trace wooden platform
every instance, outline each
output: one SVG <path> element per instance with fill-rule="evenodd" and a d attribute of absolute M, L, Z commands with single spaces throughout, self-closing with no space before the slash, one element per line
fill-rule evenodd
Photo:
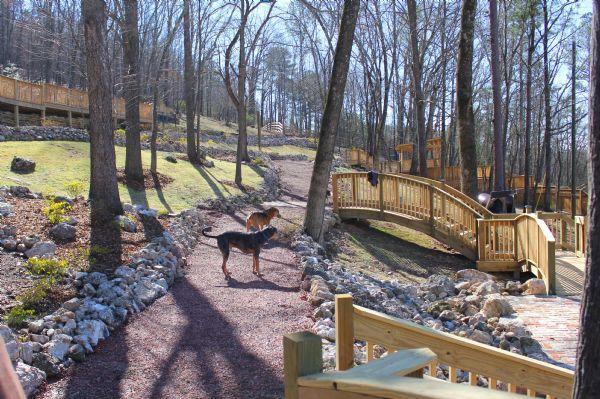
<path fill-rule="evenodd" d="M 584 283 L 585 257 L 577 257 L 574 252 L 562 251 L 557 251 L 555 256 L 556 266 L 556 295 L 561 296 L 572 296 L 581 297 L 583 291 Z"/>

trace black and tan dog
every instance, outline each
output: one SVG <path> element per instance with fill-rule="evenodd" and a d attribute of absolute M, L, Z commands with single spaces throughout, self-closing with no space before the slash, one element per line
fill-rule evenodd
<path fill-rule="evenodd" d="M 230 278 L 232 273 L 227 270 L 226 264 L 229 257 L 231 248 L 236 248 L 245 253 L 251 253 L 253 256 L 253 273 L 260 276 L 259 263 L 259 255 L 262 247 L 277 231 L 276 227 L 269 226 L 263 230 L 253 233 L 246 233 L 230 231 L 215 236 L 205 233 L 211 228 L 209 227 L 202 230 L 202 234 L 207 237 L 217 239 L 217 245 L 223 256 L 222 270 L 226 278 Z"/>

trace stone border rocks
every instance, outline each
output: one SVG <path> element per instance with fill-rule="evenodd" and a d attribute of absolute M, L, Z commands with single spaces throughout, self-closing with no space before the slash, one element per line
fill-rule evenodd
<path fill-rule="evenodd" d="M 301 287 L 306 293 L 306 299 L 315 307 L 313 331 L 323 339 L 323 362 L 325 369 L 333 370 L 335 366 L 335 294 L 351 293 L 355 304 L 438 330 L 450 333 L 542 361 L 558 364 L 545 354 L 540 344 L 534 339 L 522 320 L 517 317 L 506 296 L 517 295 L 538 285 L 540 280 L 533 279 L 524 284 L 513 281 L 499 281 L 493 276 L 474 269 L 460 270 L 453 279 L 443 275 L 432 275 L 421 284 L 405 284 L 393 279 L 380 280 L 358 272 L 351 271 L 326 258 L 324 248 L 308 236 L 297 232 L 293 239 L 292 248 L 300 259 L 303 276 Z M 366 361 L 366 346 L 358 341 L 355 345 L 355 362 L 359 364 Z M 437 378 L 448 379 L 448 367 L 440 366 L 437 371 Z M 459 382 L 468 381 L 468 372 L 459 374 Z M 375 350 L 378 355 L 385 353 L 385 349 L 376 346 Z M 479 385 L 487 386 L 487 380 L 480 379 Z"/>

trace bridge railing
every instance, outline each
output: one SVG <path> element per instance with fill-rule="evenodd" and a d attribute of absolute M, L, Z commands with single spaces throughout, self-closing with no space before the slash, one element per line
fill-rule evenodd
<path fill-rule="evenodd" d="M 391 220 L 400 217 L 404 218 L 408 226 L 423 230 L 437 238 L 451 242 L 453 246 L 471 253 L 476 254 L 477 219 L 483 217 L 471 206 L 466 204 L 462 200 L 440 188 L 435 182 L 425 179 L 402 175 L 379 174 L 376 182 L 370 183 L 366 172 L 334 173 L 333 178 L 333 207 L 336 212 L 352 210 L 357 212 L 378 211 L 376 217 L 381 220 Z"/>
<path fill-rule="evenodd" d="M 442 332 L 365 308 L 354 305 L 350 294 L 336 295 L 335 303 L 336 327 L 336 370 L 345 370 L 352 367 L 354 356 L 354 340 L 365 341 L 367 345 L 367 361 L 374 360 L 374 345 L 379 345 L 392 352 L 402 349 L 427 348 L 437 355 L 437 359 L 428 365 L 430 377 L 436 378 L 438 364 L 447 366 L 449 382 L 454 383 L 458 382 L 459 371 L 468 372 L 470 385 L 476 385 L 479 377 L 486 379 L 491 390 L 503 389 L 509 392 L 525 394 L 532 397 L 542 394 L 547 398 L 571 398 L 574 379 L 573 371 L 556 366 L 451 334 Z"/>
<path fill-rule="evenodd" d="M 394 222 L 425 232 L 455 248 L 471 259 L 478 260 L 477 266 L 480 270 L 494 272 L 519 270 L 524 265 L 545 281 L 548 292 L 553 294 L 555 285 L 555 238 L 545 222 L 537 214 L 507 215 L 496 215 L 486 219 L 454 193 L 441 188 L 442 183 L 435 184 L 427 179 L 410 176 L 381 174 L 377 175 L 377 182 L 369 181 L 367 172 L 335 173 L 332 178 L 333 194 L 333 209 L 344 218 L 356 218 L 375 219 Z M 549 214 L 539 214 L 549 220 L 553 220 Z"/>

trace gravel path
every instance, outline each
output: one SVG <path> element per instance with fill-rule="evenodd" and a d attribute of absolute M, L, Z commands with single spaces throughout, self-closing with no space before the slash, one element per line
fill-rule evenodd
<path fill-rule="evenodd" d="M 260 280 L 251 273 L 252 258 L 234 250 L 227 264 L 235 279 L 227 283 L 221 271 L 221 256 L 214 239 L 204 239 L 190 258 L 187 276 L 176 284 L 170 292 L 144 312 L 132 318 L 127 325 L 104 342 L 89 359 L 73 368 L 67 376 L 58 381 L 50 383 L 39 398 L 278 398 L 283 396 L 282 375 L 282 335 L 310 327 L 311 307 L 299 298 L 300 273 L 294 256 L 282 239 L 268 243 L 261 255 L 261 270 L 264 275 Z M 303 212 L 302 203 L 306 195 L 311 165 L 307 162 L 291 162 L 280 163 L 283 172 L 284 193 L 278 206 L 284 216 L 274 224 L 281 228 L 298 221 Z M 246 215 L 252 208 L 233 215 L 215 215 L 213 233 L 242 229 Z"/>

